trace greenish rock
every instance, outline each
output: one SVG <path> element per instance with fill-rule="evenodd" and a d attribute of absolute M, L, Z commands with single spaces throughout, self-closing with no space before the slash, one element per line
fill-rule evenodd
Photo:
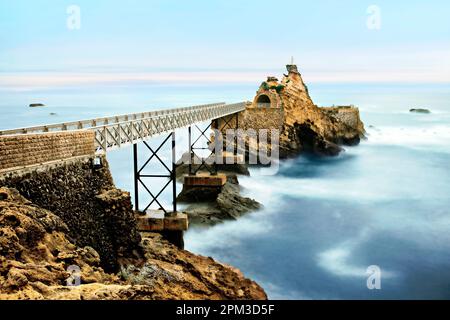
<path fill-rule="evenodd" d="M 410 112 L 413 113 L 428 114 L 432 113 L 431 112 L 430 110 L 422 108 L 413 108 L 415 109 L 410 109 Z"/>

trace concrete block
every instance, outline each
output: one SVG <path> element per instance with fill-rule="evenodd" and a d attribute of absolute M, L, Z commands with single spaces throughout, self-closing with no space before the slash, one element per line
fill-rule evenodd
<path fill-rule="evenodd" d="M 152 232 L 175 231 L 186 231 L 188 228 L 188 215 L 181 213 L 172 214 L 165 216 L 164 212 L 160 210 L 148 210 L 146 214 L 137 216 L 137 221 L 138 230 L 142 232 Z"/>
<path fill-rule="evenodd" d="M 187 214 L 181 213 L 176 213 L 176 215 L 164 218 L 164 230 L 167 231 L 184 231 L 188 230 L 188 226 L 189 226 L 188 222 L 188 218 Z"/>
<path fill-rule="evenodd" d="M 138 215 L 137 218 L 137 226 L 139 231 L 146 232 L 159 232 L 164 231 L 164 212 L 160 211 L 146 211 L 148 212 L 144 215 Z"/>
<path fill-rule="evenodd" d="M 184 177 L 184 187 L 188 188 L 197 187 L 221 187 L 226 184 L 227 179 L 226 175 L 222 174 L 212 175 L 208 173 L 200 173 L 196 175 L 188 175 Z"/>

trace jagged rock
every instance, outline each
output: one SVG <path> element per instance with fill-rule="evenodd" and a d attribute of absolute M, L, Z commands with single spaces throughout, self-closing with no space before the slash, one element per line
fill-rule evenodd
<path fill-rule="evenodd" d="M 16 190 L 4 188 L 0 188 L 0 192 L 3 196 L 0 202 L 0 256 L 2 260 L 0 273 L 5 277 L 0 286 L 0 296 L 32 290 L 32 283 L 40 283 L 49 286 L 63 283 L 68 278 L 67 267 L 72 264 L 77 265 L 82 269 L 81 278 L 87 281 L 88 278 L 94 276 L 93 281 L 103 281 L 115 278 L 104 273 L 101 269 L 97 268 L 99 261 L 98 253 L 93 254 L 93 249 L 80 249 L 71 243 L 66 236 L 69 230 L 66 224 L 58 217 L 49 211 L 38 207 L 18 194 Z M 32 293 L 29 297 L 38 297 Z M 90 261 L 84 257 L 91 257 Z M 96 259 L 91 258 L 96 255 Z"/>
<path fill-rule="evenodd" d="M 336 144 L 326 140 L 316 132 L 312 128 L 313 124 L 308 121 L 304 123 L 299 125 L 298 124 L 294 125 L 297 135 L 298 136 L 302 146 L 302 150 L 309 151 L 313 153 L 318 155 L 329 156 L 335 156 L 339 154 L 343 149 Z"/>
<path fill-rule="evenodd" d="M 194 188 L 190 188 L 188 189 L 184 188 L 177 197 L 177 201 L 183 203 L 189 203 L 208 202 L 215 201 L 220 193 L 222 188 L 223 187 L 196 187 Z"/>
<path fill-rule="evenodd" d="M 164 270 L 163 281 L 156 282 L 155 286 L 165 290 L 170 295 L 175 299 L 198 299 L 201 297 L 207 297 L 207 299 L 238 299 L 265 300 L 267 297 L 263 290 L 254 282 L 245 278 L 239 270 L 228 265 L 217 262 L 211 258 L 198 256 L 186 251 L 180 251 L 174 246 L 162 240 L 160 235 L 150 235 L 143 240 L 143 244 L 146 249 L 146 253 L 147 263 L 153 266 L 152 269 L 159 273 L 159 270 Z M 190 285 L 191 291 L 184 291 L 181 295 L 176 292 L 177 285 Z"/>
<path fill-rule="evenodd" d="M 261 204 L 254 200 L 249 198 L 243 197 L 240 194 L 240 190 L 239 185 L 231 183 L 226 183 L 222 190 L 217 199 L 217 204 L 222 213 L 226 214 L 228 218 L 234 220 L 247 213 L 253 211 L 255 211 L 261 208 Z"/>
<path fill-rule="evenodd" d="M 136 223 L 129 194 L 115 187 L 106 158 L 102 159 L 103 167 L 94 169 L 92 165 L 92 158 L 87 158 L 42 166 L 39 170 L 21 170 L 5 175 L 0 175 L 0 186 L 6 186 L 17 190 L 28 199 L 32 199 L 34 204 L 55 214 L 39 216 L 46 230 L 57 225 L 63 220 L 70 241 L 80 247 L 92 247 L 100 254 L 102 267 L 108 271 L 118 271 L 117 260 L 119 256 L 134 255 L 134 251 L 140 242 L 139 234 L 136 229 Z M 58 221 L 51 220 L 54 216 L 59 217 Z M 16 201 L 28 201 L 23 198 Z M 39 210 L 34 214 L 40 214 Z"/>
<path fill-rule="evenodd" d="M 264 82 L 259 88 L 253 102 L 248 104 L 246 109 L 239 118 L 239 126 L 245 130 L 254 129 L 272 129 L 280 131 L 279 152 L 280 158 L 287 158 L 295 156 L 303 151 L 317 153 L 321 155 L 335 155 L 343 150 L 339 145 L 357 145 L 365 133 L 364 125 L 360 119 L 359 110 L 353 106 L 319 107 L 314 104 L 311 98 L 307 87 L 303 81 L 296 65 L 287 65 L 288 74 L 283 77 L 281 83 L 271 78 L 272 82 Z M 296 129 L 306 124 L 315 134 L 308 137 L 318 141 L 302 141 L 303 137 L 298 135 L 304 131 Z M 258 144 L 253 137 L 247 137 L 245 143 L 247 149 Z M 268 144 L 273 143 L 268 140 Z"/>
<path fill-rule="evenodd" d="M 231 174 L 227 177 L 227 181 L 225 184 L 214 197 L 209 198 L 205 201 L 188 201 L 191 205 L 184 210 L 188 214 L 190 223 L 192 225 L 198 224 L 207 225 L 214 225 L 227 220 L 235 220 L 247 213 L 260 209 L 263 205 L 252 199 L 240 196 L 240 188 L 237 176 Z M 198 195 L 194 195 L 195 192 L 202 195 L 203 189 L 194 189 L 191 194 L 184 194 L 183 196 L 190 196 L 198 199 Z"/>
<path fill-rule="evenodd" d="M 216 202 L 203 202 L 201 203 L 195 203 L 191 204 L 183 211 L 188 214 L 190 226 L 196 225 L 210 226 L 218 224 L 230 219 L 224 214 L 218 207 Z"/>
<path fill-rule="evenodd" d="M 318 108 L 313 102 L 299 72 L 295 66 L 288 66 L 289 74 L 283 78 L 282 83 L 285 87 L 280 93 L 285 115 L 285 122 L 282 134 L 280 140 L 280 146 L 282 155 L 288 154 L 291 150 L 296 153 L 304 150 L 313 152 L 322 155 L 337 155 L 342 149 L 337 144 L 352 145 L 359 143 L 360 139 L 365 133 L 364 126 L 359 117 L 359 113 L 358 109 L 350 106 L 346 107 Z"/>

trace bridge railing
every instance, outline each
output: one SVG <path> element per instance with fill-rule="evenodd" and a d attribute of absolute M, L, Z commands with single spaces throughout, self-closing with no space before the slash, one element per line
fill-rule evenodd
<path fill-rule="evenodd" d="M 0 131 L 0 135 L 13 135 L 18 134 L 41 133 L 56 131 L 60 131 L 77 130 L 93 128 L 106 125 L 148 118 L 163 116 L 168 116 L 182 112 L 194 112 L 205 109 L 218 108 L 226 104 L 222 102 L 203 105 L 154 111 L 139 113 L 128 114 L 84 120 L 36 126 L 19 128 Z"/>
<path fill-rule="evenodd" d="M 97 153 L 104 153 L 108 151 L 138 142 L 160 134 L 168 133 L 174 130 L 201 122 L 221 118 L 239 112 L 244 111 L 246 106 L 245 102 L 231 104 L 219 103 L 196 106 L 139 113 L 77 121 L 46 125 L 6 130 L 0 131 L 0 135 L 16 135 L 77 130 L 93 130 L 95 133 L 95 147 Z"/>
<path fill-rule="evenodd" d="M 169 113 L 154 115 L 147 117 L 93 127 L 91 130 L 95 130 L 95 144 L 97 153 L 103 153 L 126 145 L 130 145 L 164 133 L 168 133 L 180 128 L 186 127 L 195 123 L 211 120 L 223 117 L 239 112 L 244 111 L 246 104 L 243 102 L 234 104 L 225 104 L 204 106 L 200 108 L 186 108 L 174 110 Z"/>

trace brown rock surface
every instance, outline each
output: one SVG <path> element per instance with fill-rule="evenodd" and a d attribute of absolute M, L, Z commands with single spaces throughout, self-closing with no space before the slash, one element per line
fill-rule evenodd
<path fill-rule="evenodd" d="M 309 149 L 315 153 L 327 155 L 335 155 L 339 153 L 341 149 L 335 144 L 352 144 L 359 143 L 360 138 L 364 135 L 364 126 L 359 117 L 359 113 L 358 109 L 353 107 L 337 108 L 320 108 L 314 104 L 309 94 L 308 90 L 296 68 L 288 68 L 289 74 L 284 76 L 282 83 L 284 87 L 279 93 L 283 104 L 285 119 L 284 127 L 280 138 L 281 150 L 292 150 Z"/>
<path fill-rule="evenodd" d="M 302 78 L 295 65 L 287 65 L 288 75 L 284 76 L 281 82 L 272 77 L 261 84 L 252 103 L 248 104 L 246 109 L 239 117 L 239 127 L 245 130 L 252 129 L 256 130 L 267 129 L 280 129 L 280 137 L 279 152 L 280 158 L 285 158 L 296 155 L 302 151 L 308 151 L 321 155 L 331 156 L 339 154 L 343 149 L 338 145 L 357 145 L 365 134 L 364 125 L 361 121 L 358 108 L 352 106 L 330 107 L 319 107 L 315 105 Z M 246 137 L 246 148 L 251 150 L 253 145 L 257 145 L 253 137 Z M 271 102 L 261 103 L 260 99 Z"/>
<path fill-rule="evenodd" d="M 263 289 L 254 282 L 245 278 L 239 270 L 204 257 L 180 250 L 166 241 L 158 234 L 147 234 L 141 243 L 142 255 L 138 258 L 118 258 L 121 271 L 117 274 L 108 274 L 101 267 L 100 255 L 93 249 L 89 247 L 80 248 L 73 244 L 66 235 L 69 231 L 63 220 L 51 212 L 35 205 L 24 198 L 14 189 L 0 188 L 0 299 L 62 299 L 66 300 L 81 299 L 93 300 L 98 299 L 267 299 Z M 77 286 L 68 286 L 71 282 L 69 269 L 74 266 L 78 266 L 81 284 Z"/>

